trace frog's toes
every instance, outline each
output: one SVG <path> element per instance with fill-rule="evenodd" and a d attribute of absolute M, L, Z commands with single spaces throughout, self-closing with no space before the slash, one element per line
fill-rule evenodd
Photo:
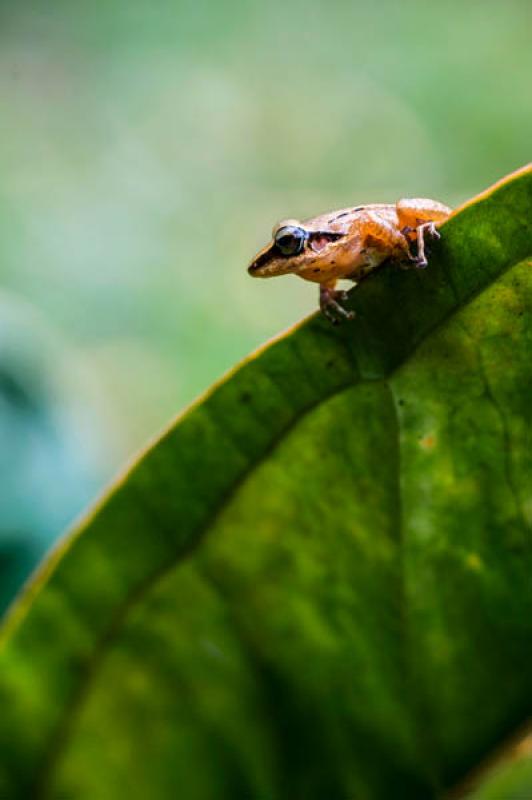
<path fill-rule="evenodd" d="M 331 324 L 335 326 L 339 325 L 340 321 L 338 317 L 336 317 L 332 311 L 333 310 L 327 309 L 322 309 L 322 313 Z"/>
<path fill-rule="evenodd" d="M 438 240 L 441 238 L 441 234 L 437 228 L 435 222 L 430 222 L 426 224 L 424 232 L 433 238 Z"/>
<path fill-rule="evenodd" d="M 341 319 L 352 320 L 355 316 L 355 312 L 346 309 L 339 301 L 345 302 L 348 298 L 348 293 L 344 291 L 337 291 L 320 286 L 320 308 L 323 314 L 335 325 L 339 323 Z"/>

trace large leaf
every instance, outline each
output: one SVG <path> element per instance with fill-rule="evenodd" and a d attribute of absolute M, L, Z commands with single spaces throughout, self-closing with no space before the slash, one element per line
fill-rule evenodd
<path fill-rule="evenodd" d="M 449 800 L 467 797 L 471 800 L 529 800 L 532 796 L 532 725 L 528 723 L 498 749 L 494 752 L 471 773 L 466 778 L 455 790 Z"/>
<path fill-rule="evenodd" d="M 4 634 L 1 680 L 2 788 L 7 797 L 116 798 L 305 798 L 427 798 L 454 784 L 487 752 L 532 711 L 532 273 L 525 259 L 532 254 L 532 168 L 525 168 L 461 209 L 446 225 L 429 269 L 423 272 L 384 269 L 352 292 L 357 319 L 335 330 L 317 315 L 251 358 L 171 427 L 118 483 L 97 510 L 60 546 L 13 611 Z"/>

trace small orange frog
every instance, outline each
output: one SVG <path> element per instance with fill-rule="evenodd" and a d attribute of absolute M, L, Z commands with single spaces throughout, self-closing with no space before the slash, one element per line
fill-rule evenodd
<path fill-rule="evenodd" d="M 357 283 L 386 261 L 393 261 L 419 268 L 426 268 L 425 236 L 440 238 L 436 225 L 446 220 L 451 213 L 451 209 L 441 203 L 427 199 L 403 199 L 394 204 L 376 204 L 349 208 L 321 215 L 303 222 L 292 219 L 282 221 L 273 228 L 273 239 L 253 260 L 248 269 L 250 275 L 264 278 L 287 274 L 295 274 L 305 279 L 320 284 L 320 309 L 335 325 L 341 318 L 352 319 L 355 313 L 345 309 L 341 303 L 347 296 L 345 292 L 334 290 L 338 279 L 349 279 Z M 417 241 L 417 253 L 413 255 L 410 248 L 413 241 Z"/>

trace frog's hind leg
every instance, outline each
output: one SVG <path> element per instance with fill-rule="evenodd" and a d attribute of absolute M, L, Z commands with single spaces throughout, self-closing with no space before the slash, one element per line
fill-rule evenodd
<path fill-rule="evenodd" d="M 391 260 L 398 264 L 410 263 L 412 259 L 409 247 L 409 240 L 400 229 L 396 220 L 371 209 L 359 213 L 358 219 L 359 239 L 357 243 L 358 253 L 362 260 L 348 277 L 358 283 L 364 278 L 384 263 Z"/>
<path fill-rule="evenodd" d="M 433 238 L 441 238 L 436 226 L 447 219 L 451 213 L 451 209 L 441 203 L 427 199 L 402 199 L 396 205 L 399 227 L 410 243 L 415 239 L 417 243 L 417 255 L 411 259 L 418 268 L 425 268 L 428 263 L 425 250 L 427 234 Z"/>
<path fill-rule="evenodd" d="M 432 238 L 439 239 L 441 235 L 437 229 L 434 222 L 430 221 L 431 222 L 424 223 L 416 228 L 417 248 L 417 255 L 415 259 L 416 267 L 423 269 L 428 266 L 428 261 L 425 252 L 425 238 L 428 233 Z"/>

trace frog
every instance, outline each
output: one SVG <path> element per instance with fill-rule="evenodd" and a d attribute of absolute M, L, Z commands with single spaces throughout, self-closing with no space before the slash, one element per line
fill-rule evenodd
<path fill-rule="evenodd" d="M 337 281 L 347 279 L 357 284 L 383 265 L 394 262 L 403 268 L 425 269 L 428 265 L 427 240 L 440 238 L 438 226 L 449 218 L 452 212 L 449 207 L 437 201 L 424 198 L 408 198 L 389 204 L 381 203 L 351 207 L 330 212 L 302 221 L 287 218 L 274 226 L 271 240 L 253 259 L 247 270 L 250 276 L 264 278 L 293 274 L 319 285 L 319 306 L 322 312 L 333 324 L 354 318 L 354 312 L 345 308 L 344 303 L 347 299 L 347 292 L 336 289 Z"/>

